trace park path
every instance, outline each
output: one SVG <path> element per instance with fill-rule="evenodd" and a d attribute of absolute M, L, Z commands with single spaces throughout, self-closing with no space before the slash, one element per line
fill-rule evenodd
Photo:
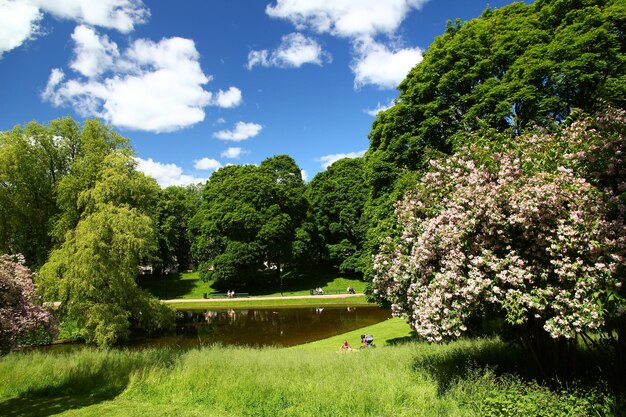
<path fill-rule="evenodd" d="M 266 297 L 262 296 L 250 297 L 218 298 L 196 299 L 180 299 L 160 300 L 164 303 L 194 303 L 217 302 L 215 303 L 224 302 L 233 302 L 253 300 L 274 300 L 297 299 L 308 299 L 313 298 L 317 299 L 340 298 L 348 298 L 352 297 L 363 296 L 363 293 L 357 293 L 355 294 L 339 294 L 317 295 L 280 296 L 270 296 Z"/>

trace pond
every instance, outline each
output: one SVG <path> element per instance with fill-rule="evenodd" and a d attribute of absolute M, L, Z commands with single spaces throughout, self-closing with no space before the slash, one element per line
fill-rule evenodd
<path fill-rule="evenodd" d="M 390 310 L 367 306 L 361 307 L 332 307 L 232 309 L 196 310 L 186 310 L 179 313 L 176 334 L 162 337 L 133 341 L 130 347 L 171 347 L 186 348 L 216 344 L 248 346 L 258 347 L 263 346 L 288 347 L 330 337 L 381 322 L 391 317 Z"/>

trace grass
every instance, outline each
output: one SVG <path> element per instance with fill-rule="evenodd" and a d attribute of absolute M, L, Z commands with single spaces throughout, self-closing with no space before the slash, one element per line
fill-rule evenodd
<path fill-rule="evenodd" d="M 399 318 L 394 318 L 363 328 L 340 335 L 289 348 L 289 349 L 310 351 L 313 350 L 338 350 L 344 340 L 347 340 L 354 349 L 359 348 L 360 344 L 360 336 L 364 334 L 371 334 L 375 336 L 374 344 L 378 347 L 390 346 L 403 343 L 407 343 L 415 340 L 415 334 L 404 320 Z"/>
<path fill-rule="evenodd" d="M 318 307 L 333 306 L 364 306 L 371 305 L 366 300 L 365 296 L 355 296 L 347 298 L 323 298 L 319 297 L 306 299 L 295 299 L 286 297 L 283 299 L 262 299 L 248 300 L 244 298 L 240 298 L 235 301 L 227 298 L 217 301 L 197 302 L 179 302 L 171 303 L 177 310 L 191 309 L 232 308 L 256 308 L 275 307 L 288 308 L 307 307 L 314 306 Z"/>
<path fill-rule="evenodd" d="M 69 353 L 15 352 L 0 359 L 0 415 L 8 417 L 57 415 L 64 416 L 258 416 L 482 416 L 607 416 L 623 413 L 623 399 L 602 389 L 601 385 L 582 388 L 565 387 L 554 390 L 507 372 L 517 366 L 524 366 L 525 357 L 516 350 L 495 338 L 462 340 L 445 345 L 430 345 L 416 340 L 407 325 L 401 319 L 392 319 L 357 331 L 296 347 L 255 349 L 217 346 L 186 351 L 164 349 L 134 350 L 103 350 L 83 349 Z M 344 338 L 357 343 L 360 333 L 373 333 L 378 348 L 345 353 L 338 350 Z"/>
<path fill-rule="evenodd" d="M 399 344 L 384 343 L 383 327 L 374 328 L 382 346 L 353 353 L 339 353 L 337 344 L 329 338 L 330 344 L 319 343 L 302 349 L 212 347 L 181 352 L 166 349 L 103 351 L 87 349 L 68 354 L 32 353 L 13 353 L 0 359 L 0 414 L 7 417 L 52 415 L 69 416 L 173 416 L 334 416 L 347 415 L 370 416 L 559 416 L 617 415 L 620 411 L 615 397 L 598 389 L 552 391 L 543 386 L 514 377 L 498 375 L 493 368 L 480 366 L 471 360 L 489 354 L 497 363 L 498 355 L 506 355 L 508 346 L 496 339 L 463 340 L 443 346 L 411 341 Z M 396 320 L 386 323 L 389 332 L 399 336 L 406 333 L 406 329 L 399 331 Z M 437 367 L 452 371 L 443 385 Z"/>
<path fill-rule="evenodd" d="M 139 278 L 139 285 L 160 299 L 166 300 L 171 299 L 201 299 L 205 293 L 209 295 L 223 292 L 213 287 L 213 282 L 204 282 L 197 272 L 185 272 L 160 276 L 154 276 L 146 275 Z M 283 295 L 287 296 L 298 295 L 310 295 L 310 289 L 321 287 L 326 293 L 338 291 L 345 292 L 348 287 L 353 287 L 356 292 L 364 292 L 366 283 L 360 280 L 325 272 L 318 272 L 305 275 L 295 275 L 287 272 L 284 277 L 284 288 Z M 280 289 L 271 287 L 264 290 L 251 290 L 249 295 L 260 296 L 281 296 Z"/>

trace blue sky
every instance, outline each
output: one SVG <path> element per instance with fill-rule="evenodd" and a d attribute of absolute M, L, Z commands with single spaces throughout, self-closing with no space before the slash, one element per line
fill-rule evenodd
<path fill-rule="evenodd" d="M 228 164 L 257 164 L 269 156 L 287 153 L 295 159 L 308 180 L 341 156 L 360 156 L 368 146 L 367 136 L 377 110 L 390 105 L 397 95 L 395 88 L 437 35 L 444 31 L 447 19 L 468 20 L 478 16 L 489 5 L 496 9 L 512 1 L 502 0 L 189 0 L 174 1 L 104 0 L 0 0 L 0 131 L 34 120 L 43 123 L 68 115 L 80 121 L 90 117 L 99 117 L 129 139 L 137 154 L 139 169 L 155 177 L 161 186 L 180 185 L 206 180 L 215 169 Z"/>

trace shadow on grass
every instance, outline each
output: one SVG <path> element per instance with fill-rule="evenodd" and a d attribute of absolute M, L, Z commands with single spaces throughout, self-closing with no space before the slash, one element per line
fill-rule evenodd
<path fill-rule="evenodd" d="M 531 359 L 518 347 L 494 339 L 492 340 L 483 340 L 479 343 L 464 344 L 448 349 L 435 350 L 431 353 L 425 354 L 418 357 L 413 365 L 414 370 L 426 372 L 436 380 L 439 395 L 445 395 L 456 381 L 473 377 L 478 372 L 489 369 L 497 376 L 512 374 L 519 376 L 525 379 L 530 378 L 537 374 Z"/>
<path fill-rule="evenodd" d="M 418 335 L 417 334 L 414 330 L 412 330 L 409 336 L 400 337 L 386 340 L 385 343 L 388 345 L 401 345 L 409 343 L 414 343 L 419 340 L 420 340 Z"/>
<path fill-rule="evenodd" d="M 488 370 L 498 377 L 512 376 L 526 383 L 538 383 L 557 391 L 569 386 L 575 386 L 587 391 L 600 387 L 608 387 L 622 402 L 626 401 L 626 380 L 622 377 L 626 372 L 626 361 L 613 355 L 607 354 L 600 355 L 601 352 L 592 352 L 578 349 L 575 369 L 576 373 L 569 377 L 542 377 L 542 373 L 529 353 L 517 344 L 503 342 L 497 339 L 462 340 L 458 345 L 436 350 L 419 356 L 414 362 L 413 367 L 415 371 L 426 372 L 436 380 L 439 395 L 445 395 L 458 380 L 473 380 Z"/>
<path fill-rule="evenodd" d="M 164 275 L 145 275 L 138 278 L 138 286 L 148 291 L 156 297 L 160 299 L 173 299 L 180 298 L 191 293 L 196 288 L 197 280 L 193 279 L 183 279 L 183 276 L 179 273 L 174 274 Z"/>
<path fill-rule="evenodd" d="M 44 417 L 58 414 L 68 410 L 83 408 L 116 398 L 125 388 L 129 380 L 128 376 L 123 380 L 117 380 L 114 386 L 110 386 L 102 389 L 93 386 L 99 382 L 103 384 L 108 383 L 102 379 L 104 375 L 97 373 L 92 375 L 72 379 L 65 384 L 55 387 L 32 391 L 19 396 L 0 401 L 0 415 L 4 417 Z M 93 392 L 89 392 L 89 387 L 94 387 Z"/>
<path fill-rule="evenodd" d="M 36 393 L 21 397 L 13 398 L 0 402 L 0 415 L 7 417 L 44 417 L 58 414 L 68 410 L 83 408 L 114 398 L 115 395 L 109 397 L 105 396 L 85 396 L 81 397 L 73 395 L 61 395 L 42 397 L 38 397 Z"/>

